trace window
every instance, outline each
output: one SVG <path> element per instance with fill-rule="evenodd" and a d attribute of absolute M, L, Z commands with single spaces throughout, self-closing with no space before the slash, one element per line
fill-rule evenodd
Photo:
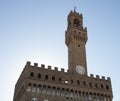
<path fill-rule="evenodd" d="M 107 91 L 109 88 L 109 86 L 107 84 L 106 87 Z"/>
<path fill-rule="evenodd" d="M 55 95 L 56 92 L 56 88 L 54 87 L 53 86 L 52 95 Z"/>
<path fill-rule="evenodd" d="M 104 87 L 102 84 L 101 86 L 102 90 Z"/>
<path fill-rule="evenodd" d="M 29 83 L 28 86 L 31 86 L 33 84 Z"/>
<path fill-rule="evenodd" d="M 41 84 L 39 84 L 37 90 L 37 92 L 41 93 Z"/>
<path fill-rule="evenodd" d="M 29 87 L 27 87 L 26 91 L 30 92 L 31 90 L 31 83 L 28 84 Z"/>
<path fill-rule="evenodd" d="M 73 84 L 73 80 L 71 80 L 71 84 Z"/>
<path fill-rule="evenodd" d="M 90 81 L 89 86 L 92 87 L 92 83 Z"/>
<path fill-rule="evenodd" d="M 80 47 L 80 45 L 77 46 Z"/>
<path fill-rule="evenodd" d="M 48 75 L 45 75 L 45 80 L 48 80 Z"/>
<path fill-rule="evenodd" d="M 41 86 L 39 83 L 38 87 L 40 88 Z"/>
<path fill-rule="evenodd" d="M 52 91 L 50 86 L 48 86 L 47 95 L 50 95 Z"/>
<path fill-rule="evenodd" d="M 57 88 L 57 92 L 56 95 L 59 96 L 60 96 L 60 88 Z"/>
<path fill-rule="evenodd" d="M 31 77 L 34 77 L 34 73 L 32 71 L 30 74 Z"/>
<path fill-rule="evenodd" d="M 79 20 L 78 19 L 74 19 L 74 23 L 76 26 L 77 28 L 80 24 L 79 23 Z"/>
<path fill-rule="evenodd" d="M 53 76 L 52 75 L 52 80 L 55 81 L 55 77 Z"/>
<path fill-rule="evenodd" d="M 86 82 L 84 81 L 83 80 L 83 85 L 86 86 Z"/>
<path fill-rule="evenodd" d="M 80 85 L 80 81 L 78 79 L 77 81 L 77 85 Z"/>
<path fill-rule="evenodd" d="M 39 72 L 38 77 L 39 78 L 41 78 L 41 74 Z"/>
<path fill-rule="evenodd" d="M 46 85 L 43 85 L 42 94 L 46 94 Z"/>
<path fill-rule="evenodd" d="M 37 87 L 37 85 L 35 84 L 33 84 L 33 87 Z"/>
<path fill-rule="evenodd" d="M 64 96 L 65 95 L 65 91 L 63 87 L 61 93 L 61 96 Z"/>
<path fill-rule="evenodd" d="M 59 78 L 59 82 L 63 81 L 61 80 L 63 79 Z"/>
<path fill-rule="evenodd" d="M 95 87 L 98 88 L 97 82 L 96 84 L 95 82 Z"/>

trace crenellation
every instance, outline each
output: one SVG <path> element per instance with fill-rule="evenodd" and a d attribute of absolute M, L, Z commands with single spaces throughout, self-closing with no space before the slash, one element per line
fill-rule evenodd
<path fill-rule="evenodd" d="M 34 63 L 34 66 L 37 67 L 38 67 L 38 63 Z"/>
<path fill-rule="evenodd" d="M 51 66 L 49 64 L 48 66 L 48 70 L 51 70 Z"/>
<path fill-rule="evenodd" d="M 64 68 L 61 68 L 61 72 L 64 72 Z"/>
<path fill-rule="evenodd" d="M 106 80 L 111 81 L 111 78 L 109 77 L 106 78 L 108 79 Z"/>
<path fill-rule="evenodd" d="M 58 67 L 54 67 L 54 70 L 57 71 L 58 71 Z"/>
<path fill-rule="evenodd" d="M 110 77 L 106 77 L 108 78 L 106 79 L 105 76 L 101 76 L 101 77 L 98 75 L 97 74 L 94 78 L 94 74 L 90 74 L 90 76 L 89 77 L 100 80 L 105 80 L 111 81 Z M 43 64 L 41 64 L 41 67 L 39 67 L 38 66 L 38 63 L 34 63 L 34 65 L 32 66 L 30 61 L 27 61 L 26 66 L 30 67 L 38 67 L 38 70 L 39 69 L 45 69 L 45 65 Z M 47 70 L 52 70 L 52 66 L 48 65 L 46 69 Z M 58 67 L 54 67 L 53 71 L 54 71 L 58 72 L 58 70 L 59 72 Z M 65 73 L 65 72 L 64 68 L 61 68 L 60 72 L 61 72 Z M 66 73 L 68 73 L 70 72 L 69 68 Z"/>
<path fill-rule="evenodd" d="M 90 74 L 90 77 L 100 80 L 105 80 L 103 81 L 107 80 L 110 81 L 111 80 L 110 77 L 105 78 L 105 76 L 101 76 L 101 77 L 98 75 L 95 76 L 95 78 L 93 74 Z"/>
<path fill-rule="evenodd" d="M 71 11 L 68 16 L 68 18 L 73 15 L 74 15 L 79 18 L 82 18 L 83 20 L 83 17 L 81 13 L 78 13 L 74 11 L 75 12 Z"/>
<path fill-rule="evenodd" d="M 91 75 L 89 76 L 94 78 L 94 75 L 93 74 L 89 74 Z"/>
<path fill-rule="evenodd" d="M 96 75 L 96 78 L 99 79 L 100 79 L 99 75 Z"/>
<path fill-rule="evenodd" d="M 105 80 L 105 76 L 102 76 L 102 80 Z"/>
<path fill-rule="evenodd" d="M 31 66 L 31 62 L 29 61 L 27 61 L 26 64 L 26 66 Z"/>
<path fill-rule="evenodd" d="M 83 31 L 86 32 L 87 32 L 87 31 L 86 27 L 79 28 Z"/>
<path fill-rule="evenodd" d="M 87 27 L 83 28 L 87 31 Z"/>
<path fill-rule="evenodd" d="M 41 68 L 44 68 L 45 70 L 45 65 L 43 64 L 41 64 Z"/>

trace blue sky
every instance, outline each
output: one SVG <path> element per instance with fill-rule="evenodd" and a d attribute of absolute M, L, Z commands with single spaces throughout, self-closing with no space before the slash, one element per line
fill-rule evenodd
<path fill-rule="evenodd" d="M 119 101 L 120 87 L 120 81 L 119 77 L 120 69 L 120 60 L 119 62 L 120 54 L 120 5 L 120 0 L 58 0 L 0 0 L 0 70 L 1 90 L 0 99 L 3 101 L 13 101 L 14 87 L 16 82 L 27 60 L 32 62 L 32 64 L 35 62 L 39 63 L 39 67 L 42 64 L 54 66 L 67 69 L 68 64 L 67 55 L 67 48 L 65 45 L 65 31 L 67 27 L 67 16 L 70 11 L 76 6 L 77 7 L 77 11 L 83 14 L 83 18 L 84 26 L 87 27 L 88 33 L 88 41 L 86 46 L 87 58 L 88 73 L 102 76 L 111 77 L 114 97 L 113 101 Z"/>

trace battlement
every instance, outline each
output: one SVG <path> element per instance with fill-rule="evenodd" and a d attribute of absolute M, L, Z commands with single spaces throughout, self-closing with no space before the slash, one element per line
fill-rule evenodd
<path fill-rule="evenodd" d="M 43 65 L 45 64 L 41 64 L 40 68 L 38 65 L 38 63 L 34 63 L 33 66 L 30 61 L 27 61 L 26 63 L 26 67 L 29 67 L 27 68 L 32 67 L 37 67 L 39 69 L 51 70 L 52 71 L 61 72 L 65 73 L 69 72 L 69 69 L 67 72 L 63 69 L 65 68 L 61 68 L 61 70 L 58 70 L 58 67 L 54 67 L 52 70 L 52 66 L 48 65 L 48 66 Z M 106 78 L 105 76 L 100 76 L 98 75 L 94 76 L 94 74 L 90 74 L 90 76 L 88 77 L 95 79 L 102 80 L 111 81 L 111 78 L 109 77 Z"/>
<path fill-rule="evenodd" d="M 101 76 L 97 75 L 95 76 L 92 74 L 91 73 L 89 77 L 96 79 L 103 80 L 111 81 L 111 78 L 109 77 L 105 78 L 105 76 Z"/>
<path fill-rule="evenodd" d="M 45 69 L 53 71 L 66 73 L 67 72 L 63 69 L 65 68 L 61 68 L 61 70 L 58 70 L 58 67 L 54 67 L 54 69 L 52 69 L 52 66 L 48 65 L 47 67 L 43 64 L 40 65 L 42 66 L 38 66 L 38 63 L 34 63 L 34 65 L 32 65 L 30 61 L 27 61 L 26 63 L 26 67 L 29 67 L 27 68 L 32 67 L 37 67 L 39 69 Z"/>
<path fill-rule="evenodd" d="M 72 15 L 73 15 L 83 18 L 82 14 L 79 13 L 75 11 L 71 11 L 68 16 L 68 18 Z"/>

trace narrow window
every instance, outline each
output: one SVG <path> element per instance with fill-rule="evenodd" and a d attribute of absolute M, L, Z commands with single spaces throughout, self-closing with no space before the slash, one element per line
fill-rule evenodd
<path fill-rule="evenodd" d="M 48 80 L 48 75 L 45 75 L 45 80 Z"/>
<path fill-rule="evenodd" d="M 90 81 L 89 86 L 92 87 L 92 83 Z"/>
<path fill-rule="evenodd" d="M 79 20 L 78 19 L 74 19 L 74 23 L 76 26 L 77 28 L 80 24 L 79 23 Z"/>
<path fill-rule="evenodd" d="M 71 84 L 73 84 L 73 80 L 71 80 Z"/>
<path fill-rule="evenodd" d="M 109 86 L 107 84 L 106 87 L 107 91 L 109 88 Z"/>
<path fill-rule="evenodd" d="M 32 71 L 30 74 L 31 77 L 34 77 L 34 73 Z"/>
<path fill-rule="evenodd" d="M 41 74 L 39 72 L 38 77 L 39 78 L 41 78 Z"/>
<path fill-rule="evenodd" d="M 55 81 L 55 77 L 53 76 L 52 75 L 52 80 Z"/>
<path fill-rule="evenodd" d="M 101 86 L 102 90 L 104 88 L 102 84 Z"/>
<path fill-rule="evenodd" d="M 59 78 L 59 82 L 63 81 L 61 80 L 63 79 Z"/>
<path fill-rule="evenodd" d="M 80 81 L 78 79 L 77 81 L 77 85 L 80 85 Z"/>
<path fill-rule="evenodd" d="M 98 88 L 97 82 L 96 84 L 95 82 L 95 87 Z"/>
<path fill-rule="evenodd" d="M 86 82 L 84 81 L 83 80 L 83 85 L 86 86 Z"/>
<path fill-rule="evenodd" d="M 28 86 L 31 86 L 33 84 L 29 83 Z"/>

